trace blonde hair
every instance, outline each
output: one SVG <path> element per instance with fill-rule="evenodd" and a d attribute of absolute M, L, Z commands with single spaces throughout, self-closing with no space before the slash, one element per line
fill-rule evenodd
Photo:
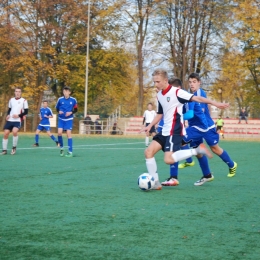
<path fill-rule="evenodd" d="M 152 76 L 155 76 L 159 75 L 164 78 L 167 79 L 168 79 L 168 74 L 166 70 L 162 69 L 158 68 L 160 69 L 156 69 L 152 74 Z"/>

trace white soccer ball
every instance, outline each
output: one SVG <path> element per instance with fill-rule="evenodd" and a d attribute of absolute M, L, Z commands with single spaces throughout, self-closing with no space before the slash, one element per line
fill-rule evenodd
<path fill-rule="evenodd" d="M 138 178 L 138 185 L 141 190 L 146 191 L 147 191 L 153 188 L 155 184 L 155 182 L 154 177 L 153 177 L 147 173 L 145 173 L 141 174 Z"/>

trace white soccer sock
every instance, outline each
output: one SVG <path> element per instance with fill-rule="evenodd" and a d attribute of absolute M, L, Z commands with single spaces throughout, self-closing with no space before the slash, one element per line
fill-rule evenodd
<path fill-rule="evenodd" d="M 16 147 L 18 142 L 18 136 L 13 136 L 13 147 Z"/>
<path fill-rule="evenodd" d="M 177 162 L 188 158 L 194 155 L 197 155 L 198 153 L 196 149 L 190 149 L 186 150 L 180 150 L 176 152 L 175 151 L 172 155 L 172 159 L 173 157 L 174 162 Z"/>
<path fill-rule="evenodd" d="M 8 139 L 4 139 L 3 137 L 2 144 L 2 148 L 3 150 L 7 150 L 8 143 Z"/>
<path fill-rule="evenodd" d="M 146 136 L 145 141 L 145 143 L 148 147 L 149 143 L 149 137 Z"/>
<path fill-rule="evenodd" d="M 147 169 L 149 174 L 154 177 L 155 181 L 158 181 L 159 179 L 157 171 L 157 165 L 154 157 L 152 158 L 146 159 L 146 163 Z"/>

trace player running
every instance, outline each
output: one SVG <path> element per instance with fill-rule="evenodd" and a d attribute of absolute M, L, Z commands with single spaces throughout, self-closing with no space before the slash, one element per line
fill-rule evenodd
<path fill-rule="evenodd" d="M 229 169 L 228 177 L 232 177 L 235 176 L 237 167 L 237 163 L 233 161 L 225 150 L 224 150 L 218 145 L 219 141 L 219 135 L 216 131 L 215 125 L 214 122 L 211 117 L 209 111 L 208 106 L 204 104 L 201 104 L 208 124 L 209 131 L 206 132 L 203 138 L 204 138 L 207 143 L 212 151 L 214 153 L 220 157 L 223 161 L 225 163 L 228 165 Z M 201 82 L 199 74 L 195 73 L 193 73 L 189 75 L 189 84 L 191 91 L 195 96 L 202 97 L 207 97 L 205 91 L 200 88 L 200 86 Z"/>
<path fill-rule="evenodd" d="M 180 150 L 183 136 L 185 133 L 182 114 L 183 105 L 187 102 L 193 101 L 205 103 L 214 105 L 219 108 L 224 108 L 228 107 L 228 104 L 224 104 L 213 101 L 209 99 L 196 96 L 185 91 L 172 86 L 168 84 L 168 75 L 166 71 L 162 69 L 158 69 L 153 72 L 153 80 L 156 87 L 159 91 L 157 95 L 158 103 L 158 112 L 155 118 L 148 126 L 143 129 L 145 132 L 149 132 L 152 126 L 156 125 L 164 116 L 164 124 L 162 130 L 162 134 L 157 134 L 153 139 L 153 140 L 145 151 L 146 164 L 149 174 L 153 176 L 155 180 L 155 185 L 153 189 L 160 190 L 162 186 L 159 181 L 157 170 L 157 165 L 154 156 L 161 149 L 165 152 L 164 157 L 165 164 L 174 164 L 174 163 L 194 155 L 205 154 L 209 157 L 211 157 L 211 155 L 205 146 L 201 145 L 195 149 L 185 150 Z"/>
<path fill-rule="evenodd" d="M 4 134 L 2 142 L 2 151 L 1 155 L 7 155 L 8 138 L 11 131 L 12 131 L 13 135 L 13 145 L 11 153 L 12 156 L 16 153 L 16 149 L 18 142 L 18 132 L 21 126 L 21 122 L 23 119 L 28 113 L 28 104 L 27 100 L 21 97 L 22 91 L 20 87 L 16 87 L 15 90 L 15 97 L 11 98 L 8 105 L 8 110 L 6 118 L 7 121 L 4 127 Z"/>
<path fill-rule="evenodd" d="M 68 141 L 68 153 L 64 156 L 67 157 L 73 157 L 73 147 L 72 136 L 71 132 L 73 127 L 73 118 L 74 118 L 73 114 L 77 112 L 77 100 L 74 98 L 70 96 L 72 90 L 68 87 L 66 85 L 63 89 L 63 92 L 64 96 L 59 98 L 56 105 L 56 109 L 59 115 L 58 118 L 58 141 L 60 145 L 60 157 L 64 157 L 63 140 L 62 136 L 63 130 L 66 130 Z"/>
<path fill-rule="evenodd" d="M 37 128 L 35 135 L 35 144 L 32 146 L 39 147 L 39 133 L 44 130 L 46 130 L 47 133 L 50 138 L 55 142 L 57 146 L 59 145 L 58 141 L 56 139 L 52 133 L 51 135 L 50 128 L 50 123 L 49 118 L 53 118 L 53 114 L 51 109 L 48 106 L 48 101 L 44 100 L 46 101 L 43 101 L 43 106 L 40 110 L 40 115 L 39 113 L 40 118 L 40 122 Z"/>

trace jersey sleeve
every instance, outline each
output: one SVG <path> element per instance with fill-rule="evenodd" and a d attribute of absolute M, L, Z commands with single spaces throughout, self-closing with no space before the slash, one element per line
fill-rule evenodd
<path fill-rule="evenodd" d="M 188 93 L 188 92 L 181 89 L 178 89 L 176 92 L 176 94 L 177 98 L 180 103 L 185 104 L 185 103 L 190 102 L 190 100 L 193 96 L 193 94 Z"/>
<path fill-rule="evenodd" d="M 49 107 L 48 112 L 48 116 L 53 116 L 53 113 L 51 109 Z"/>
<path fill-rule="evenodd" d="M 28 109 L 28 103 L 26 99 L 24 99 L 23 108 L 24 109 Z"/>
<path fill-rule="evenodd" d="M 157 114 L 163 114 L 163 109 L 159 101 L 158 100 L 158 104 L 157 108 L 158 106 L 157 110 Z"/>

